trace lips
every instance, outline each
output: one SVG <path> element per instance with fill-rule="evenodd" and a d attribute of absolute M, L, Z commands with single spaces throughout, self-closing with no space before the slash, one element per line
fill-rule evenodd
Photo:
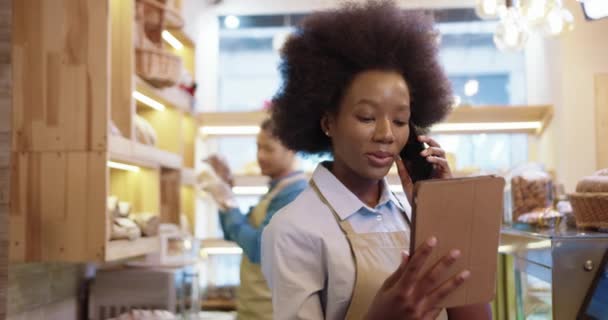
<path fill-rule="evenodd" d="M 378 152 L 373 152 L 367 153 L 365 154 L 368 159 L 368 161 L 372 166 L 377 167 L 387 167 L 393 164 L 394 156 L 392 153 L 380 151 L 376 151 Z"/>

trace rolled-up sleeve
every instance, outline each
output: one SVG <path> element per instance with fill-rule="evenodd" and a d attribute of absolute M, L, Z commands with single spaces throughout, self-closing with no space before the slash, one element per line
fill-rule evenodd
<path fill-rule="evenodd" d="M 320 239 L 314 239 L 309 235 L 286 222 L 281 216 L 277 215 L 263 232 L 262 241 L 262 270 L 272 292 L 274 319 L 281 320 L 317 320 L 324 319 L 323 310 L 320 297 L 324 287 L 325 275 Z"/>

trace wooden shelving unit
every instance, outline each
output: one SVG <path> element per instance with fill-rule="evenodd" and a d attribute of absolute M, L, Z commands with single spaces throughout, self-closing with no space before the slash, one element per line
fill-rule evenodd
<path fill-rule="evenodd" d="M 177 87 L 157 89 L 135 75 L 134 30 L 135 0 L 84 0 L 77 11 L 69 0 L 54 0 L 52 5 L 40 7 L 38 0 L 15 1 L 14 67 L 14 110 L 12 122 L 15 133 L 12 154 L 15 164 L 11 174 L 11 183 L 15 188 L 10 200 L 13 213 L 10 217 L 10 261 L 16 262 L 60 261 L 73 262 L 103 262 L 131 258 L 159 250 L 159 237 L 145 237 L 132 241 L 124 240 L 110 241 L 111 217 L 106 208 L 107 197 L 113 195 L 132 204 L 132 212 L 158 215 L 162 222 L 179 223 L 182 211 L 194 218 L 194 151 L 198 118 L 192 111 L 192 97 Z M 157 145 L 145 145 L 137 141 L 134 123 L 136 114 L 146 119 L 157 132 Z M 194 69 L 194 45 L 183 39 L 184 47 L 179 53 L 189 71 Z M 133 92 L 138 92 L 165 105 L 164 111 L 155 110 L 134 101 Z M 131 166 L 131 171 L 110 167 L 111 162 Z M 109 131 L 112 122 L 122 135 L 112 135 Z M 172 30 L 173 34 L 185 37 L 179 30 Z"/>

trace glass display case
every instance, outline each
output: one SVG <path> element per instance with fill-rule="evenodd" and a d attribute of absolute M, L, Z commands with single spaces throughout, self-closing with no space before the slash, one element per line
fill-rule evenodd
<path fill-rule="evenodd" d="M 242 249 L 234 243 L 220 239 L 206 239 L 201 241 L 200 260 L 199 265 L 200 275 L 199 279 L 202 291 L 202 310 L 229 311 L 236 310 L 236 290 L 240 283 L 240 268 L 242 253 Z"/>
<path fill-rule="evenodd" d="M 502 306 L 495 318 L 512 320 L 528 319 L 533 320 L 542 319 L 573 320 L 576 316 L 608 245 L 608 233 L 603 233 L 570 229 L 563 223 L 555 229 L 540 229 L 526 225 L 514 225 L 502 227 L 500 253 L 504 255 L 500 259 L 502 263 L 499 282 L 506 284 L 503 288 L 499 283 L 498 302 Z"/>

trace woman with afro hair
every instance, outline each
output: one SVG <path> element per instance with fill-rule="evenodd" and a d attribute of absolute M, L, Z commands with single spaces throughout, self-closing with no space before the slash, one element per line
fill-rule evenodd
<path fill-rule="evenodd" d="M 334 160 L 320 164 L 314 172 L 309 185 L 298 197 L 275 215 L 262 235 L 262 269 L 272 291 L 274 319 L 491 319 L 489 304 L 475 305 L 442 310 L 437 306 L 439 301 L 462 284 L 471 274 L 465 269 L 442 284 L 436 281 L 461 254 L 456 248 L 438 261 L 428 261 L 435 265 L 426 275 L 419 272 L 438 240 L 431 238 L 410 257 L 407 252 L 409 247 L 411 206 L 406 198 L 400 199 L 390 192 L 385 177 L 395 161 L 406 195 L 411 198 L 412 182 L 422 178 L 448 178 L 452 176 L 443 149 L 431 137 L 415 135 L 416 130 L 424 130 L 445 117 L 450 110 L 452 95 L 448 81 L 437 60 L 437 48 L 432 18 L 422 12 L 402 11 L 391 1 L 371 1 L 364 3 L 347 3 L 338 9 L 315 13 L 305 19 L 283 47 L 281 70 L 284 84 L 275 98 L 272 113 L 276 134 L 289 149 L 313 154 L 330 153 Z M 406 146 L 427 143 L 429 148 L 418 150 L 413 157 L 401 159 L 399 153 Z M 428 174 L 421 171 L 427 162 L 432 170 Z M 410 164 L 418 156 L 417 166 Z"/>

